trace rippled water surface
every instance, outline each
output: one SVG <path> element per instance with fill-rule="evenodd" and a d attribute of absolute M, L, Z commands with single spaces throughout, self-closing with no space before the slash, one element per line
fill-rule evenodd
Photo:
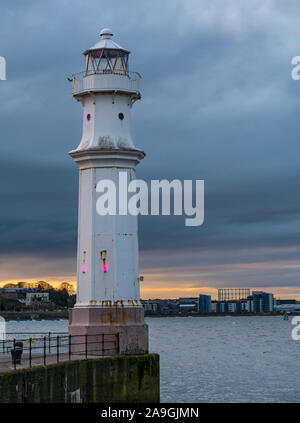
<path fill-rule="evenodd" d="M 150 351 L 160 353 L 161 373 L 161 402 L 300 402 L 300 341 L 293 341 L 291 337 L 292 326 L 290 321 L 284 321 L 280 316 L 268 317 L 196 317 L 148 318 L 150 338 Z M 16 331 L 20 332 L 33 331 L 66 331 L 68 323 L 65 319 L 58 321 L 26 321 L 18 322 L 12 321 L 7 323 L 7 331 Z"/>

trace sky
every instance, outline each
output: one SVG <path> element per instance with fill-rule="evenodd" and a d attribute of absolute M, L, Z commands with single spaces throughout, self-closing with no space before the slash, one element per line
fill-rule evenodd
<path fill-rule="evenodd" d="M 106 26 L 113 30 L 114 40 L 131 51 L 129 68 L 142 74 L 142 100 L 134 104 L 132 112 L 132 128 L 135 145 L 148 154 L 138 168 L 138 179 L 205 179 L 205 221 L 201 227 L 185 227 L 183 216 L 144 216 L 139 218 L 140 254 L 140 273 L 145 276 L 141 286 L 141 298 L 174 298 L 208 293 L 215 298 L 218 287 L 245 287 L 273 292 L 277 298 L 300 298 L 300 201 L 299 192 L 300 170 L 300 81 L 291 79 L 292 57 L 300 55 L 300 5 L 298 1 L 252 0 L 241 2 L 234 0 L 155 0 L 149 2 L 137 0 L 79 0 L 16 1 L 2 2 L 0 20 L 0 53 L 7 61 L 7 80 L 0 83 L 0 282 L 45 280 L 53 283 L 65 281 L 76 282 L 76 268 L 78 168 L 67 153 L 78 146 L 81 136 L 82 106 L 71 97 L 71 85 L 66 78 L 84 69 L 83 51 L 98 41 L 100 30 Z"/>

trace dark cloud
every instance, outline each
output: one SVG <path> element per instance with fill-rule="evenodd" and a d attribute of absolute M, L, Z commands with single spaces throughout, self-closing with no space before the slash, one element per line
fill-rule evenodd
<path fill-rule="evenodd" d="M 135 104 L 133 112 L 133 133 L 136 145 L 146 150 L 147 156 L 139 167 L 138 176 L 147 180 L 154 178 L 205 179 L 205 224 L 198 228 L 185 228 L 184 218 L 146 217 L 139 219 L 141 250 L 149 253 L 159 248 L 171 268 L 177 264 L 171 258 L 178 247 L 183 249 L 187 258 L 190 251 L 206 252 L 205 259 L 193 264 L 213 266 L 217 259 L 229 266 L 245 260 L 245 255 L 258 263 L 263 255 L 274 263 L 298 259 L 300 254 L 299 201 L 300 160 L 298 136 L 299 131 L 300 83 L 291 79 L 291 57 L 300 54 L 298 43 L 300 32 L 296 17 L 300 11 L 300 6 L 294 1 L 283 7 L 280 1 L 262 2 L 252 0 L 243 7 L 234 1 L 157 1 L 149 3 L 134 1 L 89 2 L 64 0 L 59 2 L 19 1 L 2 5 L 0 21 L 0 54 L 7 59 L 7 81 L 0 81 L 0 126 L 1 130 L 0 187 L 0 254 L 24 253 L 75 256 L 77 207 L 77 167 L 66 154 L 79 143 L 81 132 L 81 106 L 71 98 L 71 87 L 66 77 L 83 69 L 82 51 L 96 42 L 100 27 L 111 26 L 118 42 L 132 51 L 131 68 L 143 74 L 143 101 Z M 299 280 L 297 268 L 289 279 L 291 286 Z M 242 283 L 251 282 L 253 271 L 247 270 Z M 224 248 L 231 253 L 220 260 Z M 255 252 L 265 248 L 265 255 Z M 269 248 L 277 251 L 269 256 Z"/>

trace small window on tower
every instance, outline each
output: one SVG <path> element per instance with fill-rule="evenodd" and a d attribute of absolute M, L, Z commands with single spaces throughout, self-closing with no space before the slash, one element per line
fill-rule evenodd
<path fill-rule="evenodd" d="M 124 118 L 124 114 L 123 113 L 119 113 L 119 115 L 118 116 L 120 120 L 123 120 Z"/>

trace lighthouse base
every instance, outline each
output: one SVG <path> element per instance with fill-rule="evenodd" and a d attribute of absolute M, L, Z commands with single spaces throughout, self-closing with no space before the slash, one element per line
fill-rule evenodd
<path fill-rule="evenodd" d="M 72 337 L 72 352 L 80 354 L 97 355 L 132 354 L 143 354 L 148 353 L 148 326 L 144 321 L 144 311 L 142 307 L 75 307 L 69 311 L 69 333 Z"/>

